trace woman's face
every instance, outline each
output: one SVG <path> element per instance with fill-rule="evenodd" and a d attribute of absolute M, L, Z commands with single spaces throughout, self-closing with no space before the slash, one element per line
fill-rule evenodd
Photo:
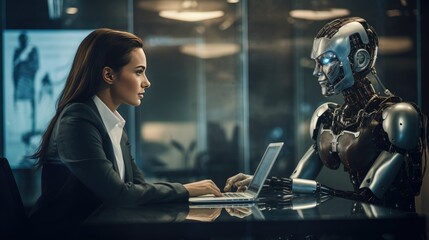
<path fill-rule="evenodd" d="M 146 58 L 145 54 L 142 48 L 135 48 L 130 54 L 131 59 L 129 63 L 122 68 L 120 72 L 114 73 L 114 81 L 111 87 L 111 93 L 112 99 L 115 105 L 118 106 L 123 103 L 130 105 L 137 106 L 141 104 L 141 100 L 144 96 L 145 90 L 147 88 L 151 85 L 146 75 L 146 69 L 147 65 Z"/>

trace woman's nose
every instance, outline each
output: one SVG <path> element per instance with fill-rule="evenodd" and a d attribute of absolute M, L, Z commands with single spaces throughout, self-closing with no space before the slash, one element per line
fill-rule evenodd
<path fill-rule="evenodd" d="M 152 85 L 151 84 L 148 78 L 146 76 L 143 82 L 142 80 L 142 87 L 144 88 L 148 88 Z"/>

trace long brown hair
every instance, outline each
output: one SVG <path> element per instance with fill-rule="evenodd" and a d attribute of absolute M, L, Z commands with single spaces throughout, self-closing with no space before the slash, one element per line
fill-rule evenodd
<path fill-rule="evenodd" d="M 86 102 L 96 94 L 100 86 L 103 81 L 102 76 L 102 69 L 107 66 L 111 68 L 115 71 L 120 71 L 124 66 L 130 62 L 130 52 L 136 48 L 142 48 L 143 44 L 141 39 L 131 33 L 102 28 L 93 31 L 82 41 L 78 48 L 70 71 L 66 81 L 65 86 L 60 95 L 57 101 L 55 114 L 42 137 L 40 145 L 36 151 L 31 157 L 38 160 L 37 164 L 39 167 L 43 164 L 45 155 L 47 151 L 51 135 L 54 127 L 62 111 L 69 103 L 80 102 Z"/>

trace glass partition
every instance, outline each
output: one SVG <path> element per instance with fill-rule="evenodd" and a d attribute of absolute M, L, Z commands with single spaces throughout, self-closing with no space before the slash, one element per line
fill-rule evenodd
<path fill-rule="evenodd" d="M 147 74 L 152 84 L 143 101 L 142 107 L 136 109 L 137 155 L 141 161 L 143 170 L 152 177 L 173 181 L 187 181 L 205 178 L 213 179 L 217 184 L 223 184 L 227 177 L 237 172 L 242 164 L 243 128 L 244 117 L 243 112 L 243 93 L 245 80 L 242 76 L 242 69 L 245 61 L 242 34 L 243 27 L 241 3 L 229 3 L 225 1 L 134 1 L 134 31 L 143 39 L 148 60 Z M 206 19 L 200 21 L 197 15 L 203 13 Z"/>

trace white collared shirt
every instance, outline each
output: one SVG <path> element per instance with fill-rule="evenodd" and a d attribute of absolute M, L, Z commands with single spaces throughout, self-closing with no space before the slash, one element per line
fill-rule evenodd
<path fill-rule="evenodd" d="M 93 98 L 93 100 L 100 114 L 104 124 L 107 130 L 112 143 L 117 165 L 118 167 L 120 176 L 122 180 L 124 180 L 125 170 L 123 157 L 121 148 L 120 143 L 122 137 L 123 129 L 125 124 L 125 120 L 122 117 L 117 111 L 113 112 L 108 108 L 102 100 L 95 95 Z"/>

